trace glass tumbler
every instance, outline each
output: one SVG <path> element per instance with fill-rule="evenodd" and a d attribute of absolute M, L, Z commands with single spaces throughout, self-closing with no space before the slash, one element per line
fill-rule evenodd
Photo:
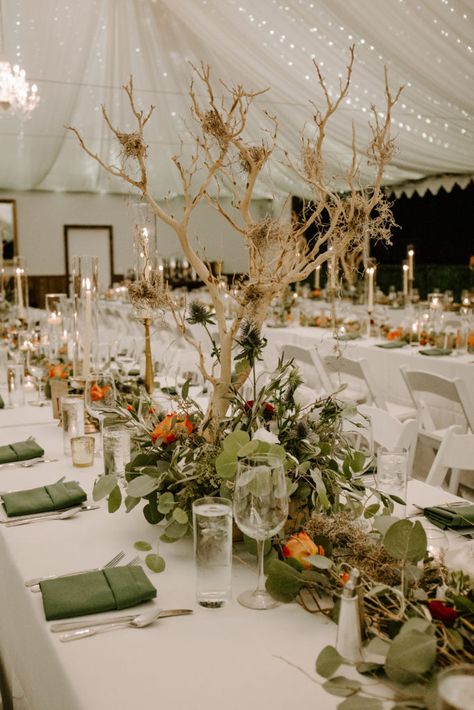
<path fill-rule="evenodd" d="M 16 363 L 7 365 L 7 381 L 8 403 L 9 406 L 14 408 L 19 407 L 25 404 L 24 379 L 24 367 L 23 363 Z"/>
<path fill-rule="evenodd" d="M 377 453 L 377 467 L 376 480 L 378 488 L 382 493 L 396 496 L 406 502 L 407 489 L 408 467 L 408 451 L 404 449 L 391 451 L 380 446 Z M 406 515 L 406 504 L 398 503 L 394 501 L 394 508 L 393 512 L 396 517 L 404 518 Z"/>
<path fill-rule="evenodd" d="M 196 594 L 197 602 L 202 606 L 210 608 L 219 608 L 231 601 L 232 543 L 232 503 L 229 499 L 214 497 L 204 497 L 193 502 L 193 517 L 194 551 L 196 578 Z"/>
<path fill-rule="evenodd" d="M 103 446 L 104 474 L 121 475 L 125 474 L 125 466 L 130 460 L 131 441 L 130 430 L 120 424 L 103 428 Z"/>

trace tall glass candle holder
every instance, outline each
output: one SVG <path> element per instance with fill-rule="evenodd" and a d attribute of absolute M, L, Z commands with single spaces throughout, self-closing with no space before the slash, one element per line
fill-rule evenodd
<path fill-rule="evenodd" d="M 46 322 L 46 329 L 49 351 L 49 355 L 52 360 L 58 359 L 60 355 L 63 331 L 63 318 L 62 305 L 65 294 L 55 293 L 45 294 Z"/>
<path fill-rule="evenodd" d="M 147 204 L 137 202 L 134 206 L 135 222 L 134 233 L 135 281 L 129 291 L 130 299 L 134 309 L 135 317 L 143 323 L 145 334 L 145 386 L 149 395 L 153 390 L 153 365 L 150 340 L 150 329 L 156 310 L 156 295 L 162 285 L 163 277 L 163 272 L 158 269 L 155 222 L 153 214 Z"/>
<path fill-rule="evenodd" d="M 14 295 L 17 319 L 26 322 L 28 317 L 28 281 L 26 269 L 26 261 L 24 257 L 20 256 L 16 256 L 13 260 L 14 284 Z"/>
<path fill-rule="evenodd" d="M 92 343 L 97 342 L 98 280 L 98 257 L 87 255 L 82 256 L 73 256 L 72 269 L 72 284 L 74 303 L 74 344 L 73 363 L 74 377 L 88 378 L 92 368 Z"/>

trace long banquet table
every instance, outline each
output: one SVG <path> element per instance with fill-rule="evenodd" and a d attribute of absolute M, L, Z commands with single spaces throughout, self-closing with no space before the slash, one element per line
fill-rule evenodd
<path fill-rule="evenodd" d="M 189 707 L 233 710 L 267 708 L 282 710 L 292 706 L 334 709 L 341 700 L 329 695 L 321 688 L 314 670 L 316 656 L 325 645 L 335 643 L 336 626 L 326 618 L 309 614 L 296 604 L 282 605 L 272 611 L 260 612 L 244 609 L 235 600 L 239 592 L 256 584 L 255 564 L 235 554 L 233 569 L 233 602 L 223 609 L 204 609 L 195 603 L 191 540 L 184 540 L 172 545 L 162 544 L 160 550 L 167 563 L 164 573 L 149 575 L 158 592 L 156 603 L 163 608 L 189 607 L 195 611 L 192 616 L 163 620 L 141 630 L 128 628 L 65 644 L 60 642 L 44 618 L 41 595 L 32 593 L 24 585 L 24 579 L 100 566 L 122 549 L 127 553 L 124 564 L 136 554 L 132 544 L 139 539 L 155 542 L 160 531 L 146 523 L 139 509 L 109 515 L 103 505 L 100 510 L 88 511 L 68 520 L 45 522 L 10 528 L 0 524 L 0 651 L 5 673 L 13 690 L 15 708 L 35 710 L 123 710 L 131 708 L 163 706 L 170 710 L 182 710 Z M 42 463 L 30 468 L 6 467 L 0 469 L 0 490 L 27 488 L 52 482 L 62 476 L 77 479 L 90 495 L 94 478 L 102 471 L 100 457 L 91 469 L 75 469 L 62 452 L 62 431 L 53 420 L 45 421 L 44 411 L 25 406 L 14 413 L 16 418 L 23 415 L 28 424 L 8 426 L 12 410 L 0 411 L 0 445 L 34 436 L 45 449 L 45 457 L 60 459 L 54 463 Z M 409 495 L 416 503 L 432 504 L 453 498 L 445 492 L 412 480 Z"/>

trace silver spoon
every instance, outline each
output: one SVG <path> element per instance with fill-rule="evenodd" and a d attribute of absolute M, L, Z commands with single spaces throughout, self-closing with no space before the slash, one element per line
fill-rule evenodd
<path fill-rule="evenodd" d="M 155 609 L 138 615 L 127 621 L 122 621 L 106 623 L 102 626 L 97 625 L 86 627 L 62 634 L 58 637 L 61 642 L 68 642 L 96 635 L 96 634 L 128 627 L 141 628 L 148 626 L 161 617 L 188 615 L 194 612 L 190 609 L 184 609 L 168 610 Z"/>

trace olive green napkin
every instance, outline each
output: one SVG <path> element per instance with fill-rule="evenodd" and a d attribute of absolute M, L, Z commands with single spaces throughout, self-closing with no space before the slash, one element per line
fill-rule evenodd
<path fill-rule="evenodd" d="M 27 460 L 44 456 L 44 451 L 32 438 L 25 441 L 13 443 L 8 445 L 0 446 L 0 464 Z"/>
<path fill-rule="evenodd" d="M 3 495 L 3 504 L 8 517 L 23 515 L 33 514 L 65 509 L 79 505 L 87 499 L 87 495 L 83 489 L 74 481 L 56 483 L 36 488 L 8 493 Z"/>
<path fill-rule="evenodd" d="M 459 528 L 470 527 L 474 525 L 474 504 L 459 505 L 455 504 L 451 505 L 436 506 L 424 508 L 424 514 L 426 518 L 435 525 L 443 529 L 450 528 Z"/>
<path fill-rule="evenodd" d="M 361 335 L 357 333 L 343 333 L 345 334 L 337 335 L 336 334 L 335 339 L 341 341 L 350 341 L 358 339 L 362 338 L 361 337 Z"/>
<path fill-rule="evenodd" d="M 446 356 L 451 354 L 452 350 L 447 348 L 431 347 L 433 348 L 420 349 L 419 352 L 420 354 L 428 356 Z"/>
<path fill-rule="evenodd" d="M 376 344 L 377 347 L 385 349 L 393 349 L 405 347 L 408 344 L 404 341 L 400 340 L 392 340 L 394 341 L 389 341 L 381 343 Z"/>
<path fill-rule="evenodd" d="M 93 572 L 47 580 L 40 583 L 46 620 L 51 620 L 97 613 L 127 608 L 155 598 L 157 593 L 156 588 L 152 585 L 141 566 L 122 566 Z"/>

